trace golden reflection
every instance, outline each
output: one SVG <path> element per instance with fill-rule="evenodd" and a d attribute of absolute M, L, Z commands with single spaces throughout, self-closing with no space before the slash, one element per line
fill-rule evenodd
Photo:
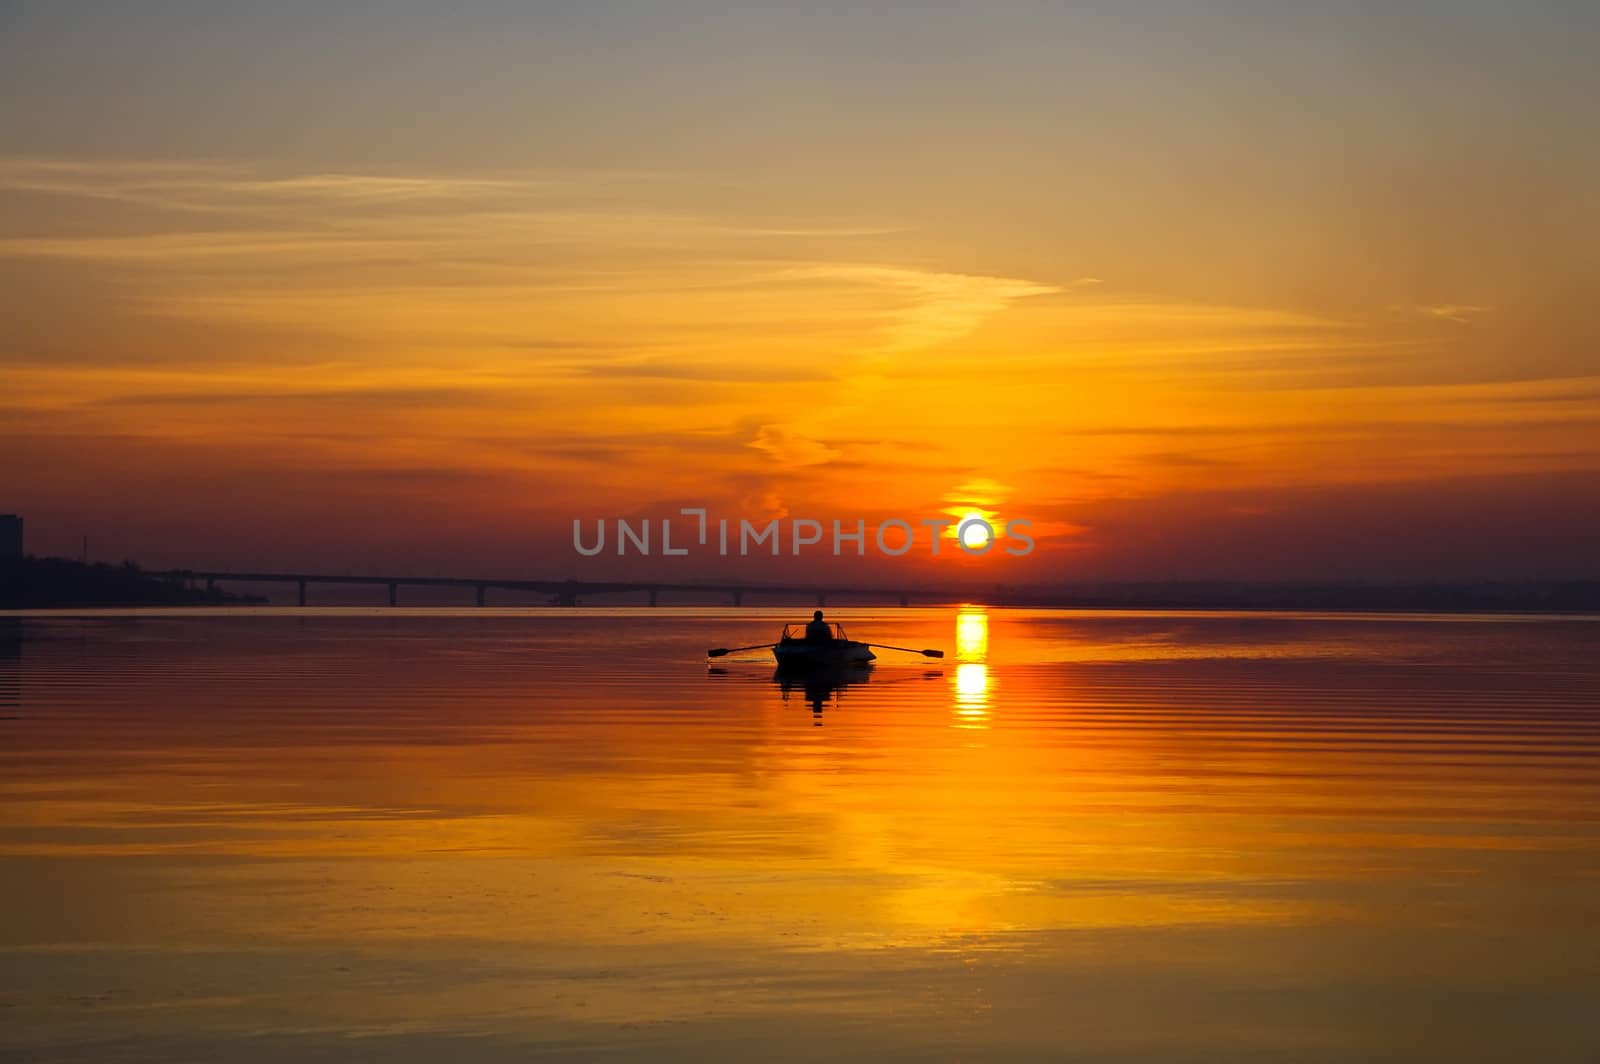
<path fill-rule="evenodd" d="M 962 661 L 983 661 L 988 655 L 988 615 L 980 609 L 965 609 L 957 615 L 956 640 L 956 657 Z"/>
<path fill-rule="evenodd" d="M 1416 876 L 1483 886 L 1438 911 L 1454 938 L 1447 966 L 1505 964 L 1494 925 L 1468 940 L 1472 920 L 1512 920 L 1552 896 L 1525 871 L 1536 860 L 1559 886 L 1593 864 L 1572 826 L 1598 801 L 1595 773 L 1541 755 L 1584 737 L 1567 726 L 1594 673 L 1582 671 L 1568 698 L 1487 730 L 1480 719 L 1442 716 L 1450 686 L 1380 735 L 1371 723 L 1387 682 L 1337 687 L 1323 669 L 1234 686 L 1230 712 L 1209 711 L 1216 671 L 1177 660 L 1160 669 L 1084 668 L 1066 655 L 1137 638 L 1126 617 L 1061 625 L 997 612 L 1003 662 L 955 661 L 937 684 L 889 664 L 866 685 L 852 672 L 845 711 L 822 732 L 774 696 L 764 671 L 680 690 L 681 649 L 663 648 L 631 685 L 603 684 L 569 665 L 661 622 L 612 620 L 577 644 L 566 642 L 567 619 L 529 619 L 535 639 L 442 623 L 426 646 L 403 656 L 376 642 L 387 621 L 318 622 L 348 659 L 313 676 L 277 667 L 303 644 L 297 622 L 214 633 L 199 621 L 141 621 L 130 632 L 27 621 L 82 638 L 19 640 L 0 672 L 31 670 L 0 750 L 0 871 L 16 904 L 0 910 L 0 950 L 16 973 L 0 994 L 39 1043 L 68 1041 L 89 1021 L 121 1038 L 284 1026 L 334 1030 L 515 1027 L 515 1037 L 648 1023 L 664 1029 L 705 1011 L 704 987 L 731 969 L 776 988 L 736 1007 L 799 1028 L 851 998 L 866 1016 L 986 1008 L 1023 1018 L 1025 1005 L 1000 996 L 1039 980 L 1041 1009 L 1054 1008 L 1059 988 L 1104 972 L 1083 942 L 1116 950 L 1126 971 L 1183 989 L 1211 972 L 1255 986 L 1334 957 L 1332 1013 L 1379 950 L 1342 948 L 1355 910 L 1375 936 L 1412 926 Z M 1504 977 L 1548 994 L 1551 946 L 1531 938 Z M 1387 623 L 1362 629 L 1377 654 L 1413 653 Z M 914 645 L 949 639 L 948 612 L 901 637 Z M 720 617 L 677 645 L 698 649 L 727 635 Z M 1500 710 L 1522 696 L 1509 687 L 1462 709 Z M 1039 1020 L 1037 1053 L 1047 1057 L 1058 1027 Z M 149 664 L 117 672 L 128 639 Z M 975 637 L 988 621 L 971 609 L 957 627 Z M 1142 981 L 1117 985 L 1143 1007 Z M 1462 754 L 1464 726 L 1485 749 Z M 1417 786 L 1435 796 L 1418 820 Z M 462 658 L 486 664 L 463 683 Z M 1142 621 L 1153 640 L 1173 621 Z M 318 713 L 283 711 L 313 697 Z M 1434 641 L 1439 625 L 1406 623 Z M 307 973 L 331 973 L 308 995 Z M 416 973 L 397 994 L 393 972 Z"/>
<path fill-rule="evenodd" d="M 978 662 L 965 662 L 957 666 L 954 682 L 956 726 L 967 728 L 988 728 L 990 709 L 989 693 L 990 681 L 986 665 Z"/>
<path fill-rule="evenodd" d="M 988 653 L 988 615 L 979 607 L 963 607 L 957 616 L 955 644 L 956 658 L 960 661 L 954 677 L 956 726 L 964 728 L 987 728 L 989 716 L 989 691 L 990 681 L 985 660 Z"/>

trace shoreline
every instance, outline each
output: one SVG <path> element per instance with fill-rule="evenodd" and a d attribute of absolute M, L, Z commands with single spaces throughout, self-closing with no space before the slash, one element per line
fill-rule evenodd
<path fill-rule="evenodd" d="M 344 603 L 305 606 L 267 603 L 187 604 L 112 604 L 45 606 L 0 606 L 0 618 L 166 615 L 201 616 L 231 615 L 261 617 L 278 613 L 286 616 L 349 615 L 361 616 L 436 615 L 503 617 L 525 615 L 578 617 L 611 614 L 680 616 L 706 614 L 759 617 L 790 614 L 803 607 L 786 605 L 675 604 L 652 606 L 634 604 L 524 605 L 477 606 L 466 604 L 389 605 Z M 1277 618 L 1313 616 L 1358 619 L 1383 618 L 1463 618 L 1600 620 L 1600 609 L 1519 607 L 1479 608 L 1297 605 L 1293 606 L 1049 604 L 998 604 L 966 601 L 901 607 L 895 604 L 856 604 L 829 606 L 829 612 L 902 614 L 975 610 L 1027 613 L 1069 613 L 1114 616 L 1196 616 Z"/>

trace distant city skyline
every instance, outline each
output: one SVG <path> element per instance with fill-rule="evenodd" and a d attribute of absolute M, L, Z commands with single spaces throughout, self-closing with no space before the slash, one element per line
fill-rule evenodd
<path fill-rule="evenodd" d="M 571 521 L 603 514 L 659 519 L 700 504 L 754 520 L 976 513 L 1035 522 L 1030 556 L 687 559 L 684 578 L 823 579 L 1026 582 L 1197 579 L 1508 579 L 1600 576 L 1600 324 L 1592 307 L 1600 233 L 1600 140 L 1592 134 L 1600 8 L 1574 3 L 1365 6 L 703 3 L 448 6 L 406 1 L 380 9 L 308 3 L 0 6 L 0 121 L 0 448 L 0 507 L 26 516 L 30 552 L 140 561 L 152 566 L 438 571 L 602 580 L 655 573 L 661 561 L 574 552 Z"/>

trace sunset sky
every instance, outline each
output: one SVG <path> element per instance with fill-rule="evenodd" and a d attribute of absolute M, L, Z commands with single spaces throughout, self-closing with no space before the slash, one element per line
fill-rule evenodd
<path fill-rule="evenodd" d="M 1380 5 L 604 3 L 11 3 L 0 3 L 0 508 L 25 515 L 32 552 L 134 557 L 150 565 L 415 569 L 470 574 L 599 577 L 640 567 L 571 550 L 572 519 L 669 514 L 697 504 L 726 517 L 919 518 L 969 510 L 1033 521 L 1040 548 L 1027 559 L 845 559 L 865 576 L 901 564 L 935 579 L 1402 578 L 1600 575 L 1600 136 L 1600 8 L 1585 3 Z M 671 572 L 774 575 L 794 565 L 689 559 Z"/>

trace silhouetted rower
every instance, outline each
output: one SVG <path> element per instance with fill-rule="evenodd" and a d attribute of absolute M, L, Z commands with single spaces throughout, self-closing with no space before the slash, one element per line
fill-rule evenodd
<path fill-rule="evenodd" d="M 823 610 L 814 610 L 813 619 L 806 625 L 805 638 L 807 642 L 830 642 L 833 637 L 830 625 L 823 620 Z"/>

